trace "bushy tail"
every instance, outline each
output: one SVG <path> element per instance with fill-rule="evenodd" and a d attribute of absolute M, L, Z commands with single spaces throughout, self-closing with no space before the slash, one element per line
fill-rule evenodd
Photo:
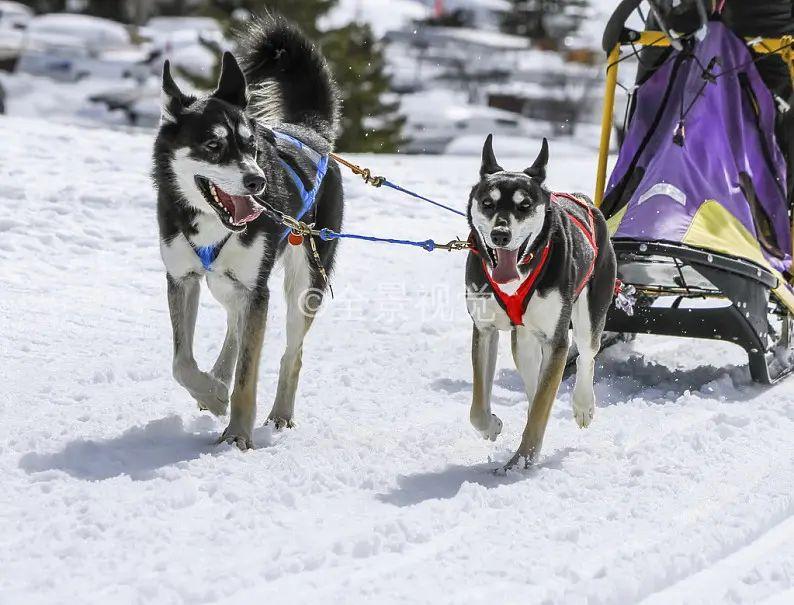
<path fill-rule="evenodd" d="M 312 129 L 333 143 L 337 137 L 340 108 L 340 99 L 334 79 L 322 54 L 295 24 L 283 18 L 270 16 L 252 20 L 238 36 L 241 64 L 248 82 L 250 94 L 249 107 L 254 116 L 266 122 L 278 121 L 302 125 Z"/>

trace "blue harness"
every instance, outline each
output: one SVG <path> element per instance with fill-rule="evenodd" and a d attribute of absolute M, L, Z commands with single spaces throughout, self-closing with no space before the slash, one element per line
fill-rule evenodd
<path fill-rule="evenodd" d="M 301 220 L 311 211 L 315 204 L 317 196 L 327 172 L 329 161 L 329 155 L 321 154 L 298 139 L 285 133 L 273 130 L 276 138 L 290 143 L 304 155 L 314 167 L 316 171 L 315 181 L 312 189 L 308 190 L 300 176 L 294 168 L 281 157 L 279 161 L 289 175 L 301 198 L 301 207 L 294 218 Z M 228 234 L 221 242 L 208 246 L 199 247 L 188 241 L 200 260 L 205 270 L 210 271 L 221 250 L 230 237 Z M 285 228 L 279 239 L 280 242 L 284 240 L 290 232 L 290 228 Z"/>
<path fill-rule="evenodd" d="M 195 252 L 199 258 L 205 270 L 210 271 L 212 265 L 217 258 L 223 246 L 228 241 L 229 235 L 222 242 L 208 246 L 200 247 L 194 245 L 190 242 Z"/>
<path fill-rule="evenodd" d="M 277 138 L 291 143 L 306 156 L 316 169 L 315 183 L 311 190 L 307 190 L 301 178 L 292 166 L 282 158 L 278 159 L 285 169 L 295 185 L 302 200 L 301 208 L 294 218 L 300 220 L 314 207 L 317 195 L 327 172 L 329 156 L 321 154 L 301 141 L 285 133 L 273 130 L 274 134 Z M 280 238 L 280 242 L 284 240 L 290 232 L 290 228 L 285 228 Z"/>

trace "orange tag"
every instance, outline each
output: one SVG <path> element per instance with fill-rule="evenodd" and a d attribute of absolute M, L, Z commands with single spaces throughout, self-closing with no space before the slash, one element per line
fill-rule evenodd
<path fill-rule="evenodd" d="M 299 246 L 303 243 L 304 239 L 303 235 L 291 231 L 288 237 L 288 241 L 291 245 L 295 246 Z"/>

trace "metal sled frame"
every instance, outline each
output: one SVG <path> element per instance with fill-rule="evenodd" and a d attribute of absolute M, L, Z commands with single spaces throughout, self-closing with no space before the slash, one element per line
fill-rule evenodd
<path fill-rule="evenodd" d="M 606 330 L 621 333 L 644 333 L 726 341 L 742 347 L 748 353 L 750 373 L 754 381 L 769 384 L 787 375 L 794 368 L 780 357 L 779 353 L 790 350 L 790 313 L 770 293 L 778 284 L 778 277 L 753 263 L 742 259 L 729 257 L 678 244 L 629 240 L 614 240 L 620 279 L 637 287 L 638 296 L 632 317 L 613 307 L 609 312 Z M 701 302 L 701 306 L 683 307 L 684 300 Z M 670 304 L 659 304 L 671 300 Z"/>
<path fill-rule="evenodd" d="M 789 374 L 794 368 L 788 360 L 793 347 L 792 312 L 789 301 L 778 300 L 773 291 L 778 285 L 778 277 L 752 262 L 683 245 L 651 241 L 613 240 L 618 262 L 618 277 L 638 290 L 638 298 L 633 317 L 611 307 L 605 330 L 620 333 L 642 333 L 728 341 L 742 347 L 748 354 L 751 376 L 755 382 L 771 384 Z M 622 46 L 669 46 L 670 42 L 665 33 L 658 31 L 637 32 L 624 27 L 618 42 L 609 53 L 595 196 L 596 205 L 601 206 L 604 195 L 619 66 Z M 794 82 L 794 38 L 788 36 L 777 39 L 752 39 L 747 42 L 758 53 L 778 52 L 788 65 Z M 722 306 L 682 307 L 684 299 L 697 300 L 722 299 Z M 660 302 L 671 298 L 673 303 L 664 307 Z"/>

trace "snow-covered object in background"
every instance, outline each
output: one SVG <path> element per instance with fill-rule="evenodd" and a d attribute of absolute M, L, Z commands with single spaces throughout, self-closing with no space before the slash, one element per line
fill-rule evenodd
<path fill-rule="evenodd" d="M 167 57 L 176 71 L 183 70 L 190 74 L 206 78 L 212 74 L 222 50 L 231 50 L 231 45 L 225 38 L 219 22 L 213 18 L 201 17 L 156 17 L 149 20 L 141 30 L 142 34 L 149 38 L 154 48 L 161 52 L 161 56 L 153 64 L 153 70 L 159 77 L 163 62 Z M 217 47 L 218 52 L 212 51 L 211 46 Z"/>
<path fill-rule="evenodd" d="M 27 6 L 18 2 L 7 0 L 0 0 L 0 35 L 6 34 L 1 30 L 24 28 L 34 16 L 34 11 Z"/>
<path fill-rule="evenodd" d="M 47 14 L 32 19 L 21 42 L 22 48 L 16 70 L 22 73 L 47 76 L 59 80 L 74 81 L 93 76 L 104 78 L 143 77 L 148 72 L 145 63 L 149 56 L 149 48 L 141 45 L 133 45 L 127 29 L 120 24 L 109 20 L 85 15 L 67 14 Z"/>
<path fill-rule="evenodd" d="M 0 27 L 0 64 L 2 70 L 7 71 L 12 71 L 20 55 L 25 37 L 24 29 Z"/>
<path fill-rule="evenodd" d="M 433 14 L 429 7 L 419 0 L 340 0 L 329 13 L 321 18 L 319 22 L 320 29 L 327 30 L 342 27 L 351 22 L 365 22 L 370 25 L 376 37 L 381 37 L 388 31 L 400 28 L 415 20 L 421 20 L 429 17 Z"/>
<path fill-rule="evenodd" d="M 504 18 L 513 8 L 513 4 L 508 0 L 441 0 L 440 5 L 445 13 L 458 13 L 467 26 L 479 29 L 499 30 Z"/>
<path fill-rule="evenodd" d="M 444 48 L 451 51 L 464 51 L 470 54 L 480 55 L 487 53 L 518 51 L 530 48 L 530 40 L 524 37 L 505 34 L 501 32 L 469 28 L 430 26 L 422 25 L 412 29 L 394 30 L 389 32 L 388 39 L 396 42 L 420 44 L 437 49 Z M 476 60 L 482 57 L 476 56 Z"/>
<path fill-rule="evenodd" d="M 467 104 L 463 96 L 447 90 L 438 89 L 402 96 L 401 114 L 407 118 L 402 135 L 410 142 L 401 147 L 401 151 L 409 153 L 443 153 L 452 140 L 467 135 L 480 135 L 484 138 L 488 134 L 512 136 L 516 137 L 525 135 L 531 131 L 528 121 L 516 114 L 484 106 Z"/>
<path fill-rule="evenodd" d="M 193 32 L 197 35 L 216 38 L 220 42 L 223 38 L 223 32 L 219 22 L 215 19 L 208 17 L 184 17 L 170 16 L 168 17 L 156 17 L 152 18 L 146 23 L 145 28 L 146 32 L 159 38 L 167 39 L 176 32 Z"/>
<path fill-rule="evenodd" d="M 603 93 L 602 66 L 592 66 L 567 61 L 558 53 L 533 49 L 516 55 L 516 69 L 504 82 L 485 85 L 484 88 L 489 105 L 518 112 L 528 118 L 545 121 L 554 126 L 560 134 L 572 131 L 579 122 L 600 123 Z"/>
<path fill-rule="evenodd" d="M 29 22 L 27 29 L 30 36 L 35 40 L 44 40 L 56 38 L 60 40 L 70 39 L 85 46 L 92 53 L 128 47 L 131 43 L 129 34 L 126 28 L 119 23 L 109 20 L 86 15 L 59 13 L 40 15 Z"/>
<path fill-rule="evenodd" d="M 113 604 L 301 603 L 479 605 L 511 603 L 687 604 L 791 603 L 794 592 L 794 379 L 764 389 L 752 385 L 737 346 L 641 337 L 610 351 L 598 362 L 595 386 L 600 406 L 593 426 L 581 432 L 571 417 L 572 380 L 564 382 L 550 418 L 541 461 L 534 469 L 495 477 L 491 471 L 510 456 L 526 420 L 525 390 L 512 366 L 509 338 L 502 341 L 492 402 L 506 429 L 494 445 L 477 437 L 469 426 L 471 325 L 463 297 L 464 253 L 438 253 L 351 241 L 342 242 L 334 278 L 335 297 L 316 320 L 305 345 L 297 429 L 280 433 L 259 425 L 254 434 L 260 448 L 246 453 L 211 443 L 225 424 L 201 412 L 171 377 L 170 331 L 150 174 L 151 136 L 0 117 L 0 207 L 19 210 L 0 217 L 0 365 L 4 382 L 0 411 L 0 602 Z M 466 220 L 346 176 L 346 230 L 414 238 L 466 236 Z M 479 158 L 353 156 L 356 162 L 424 194 L 463 208 L 480 166 Z M 572 146 L 566 151 L 552 139 L 548 186 L 565 191 L 592 191 L 596 152 Z M 280 268 L 272 278 L 273 296 L 260 377 L 260 411 L 271 403 L 285 334 Z M 200 304 L 196 351 L 202 368 L 211 364 L 227 322 L 218 304 L 205 297 Z M 525 167 L 537 154 L 536 140 L 519 157 L 505 158 L 495 142 L 506 167 Z"/>
<path fill-rule="evenodd" d="M 126 115 L 130 124 L 143 127 L 154 127 L 160 120 L 160 77 L 164 60 L 169 59 L 177 74 L 184 72 L 190 75 L 205 78 L 211 78 L 222 50 L 231 50 L 231 44 L 225 39 L 220 25 L 215 19 L 200 17 L 158 17 L 152 19 L 140 30 L 140 34 L 148 39 L 156 55 L 147 64 L 152 77 L 135 90 L 129 91 L 126 86 L 108 89 L 93 98 L 110 107 L 114 105 Z"/>

